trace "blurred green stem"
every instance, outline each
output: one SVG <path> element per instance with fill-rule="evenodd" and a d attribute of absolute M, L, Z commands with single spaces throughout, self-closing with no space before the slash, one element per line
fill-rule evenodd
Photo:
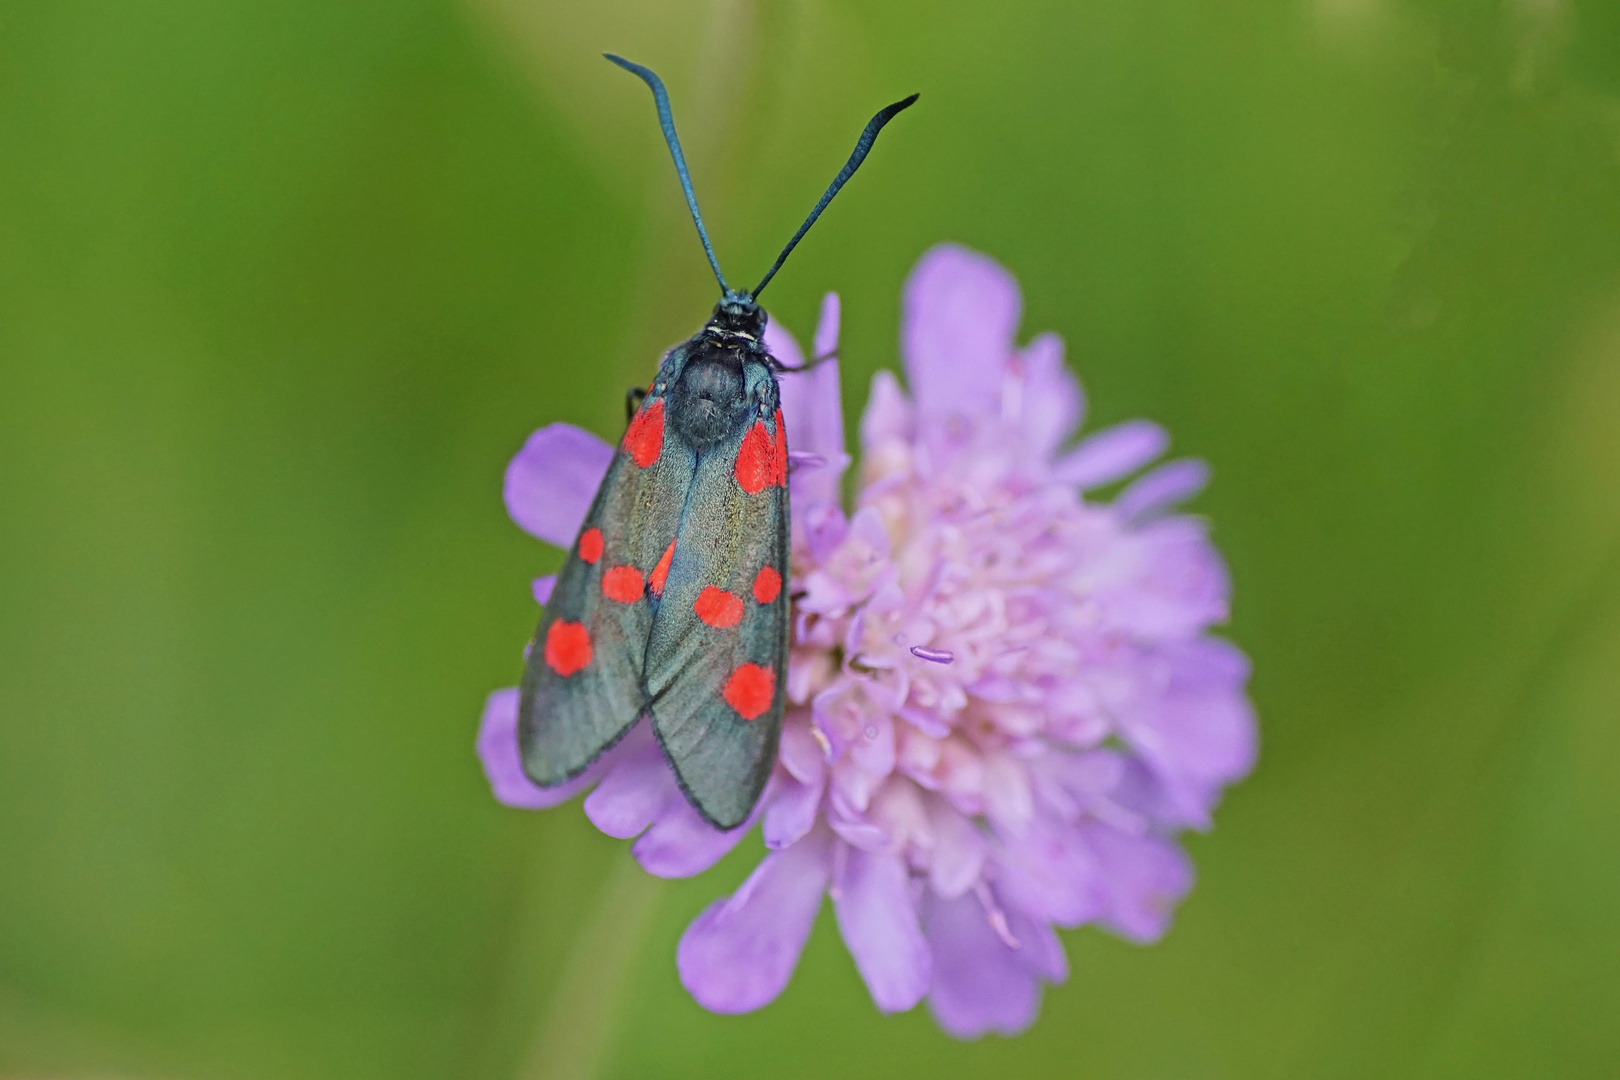
<path fill-rule="evenodd" d="M 627 853 L 615 859 L 593 913 L 576 939 L 565 969 L 519 1073 L 520 1080 L 591 1080 L 605 1059 L 619 1011 L 625 982 L 662 892 L 662 881 L 646 873 Z"/>

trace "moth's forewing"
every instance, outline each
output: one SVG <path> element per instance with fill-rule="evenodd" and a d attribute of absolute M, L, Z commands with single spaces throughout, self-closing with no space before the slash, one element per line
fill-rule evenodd
<path fill-rule="evenodd" d="M 539 786 L 555 786 L 577 775 L 626 733 L 640 715 L 644 701 L 643 663 L 653 618 L 647 582 L 657 577 L 660 560 L 674 540 L 693 477 L 695 458 L 691 451 L 666 431 L 664 394 L 648 395 L 623 438 L 554 588 L 527 659 L 521 687 L 519 741 L 524 772 Z M 680 364 L 674 352 L 664 365 Z"/>
<path fill-rule="evenodd" d="M 744 822 L 760 796 L 775 760 L 785 693 L 788 604 L 787 587 L 789 531 L 785 434 L 782 430 L 774 375 L 762 360 L 748 360 L 743 369 L 749 399 L 764 390 L 765 402 L 728 439 L 706 452 L 698 463 L 679 528 L 667 583 L 647 640 L 645 677 L 654 729 L 691 803 L 714 825 L 727 829 Z M 760 453 L 768 454 L 768 466 L 761 485 Z"/>

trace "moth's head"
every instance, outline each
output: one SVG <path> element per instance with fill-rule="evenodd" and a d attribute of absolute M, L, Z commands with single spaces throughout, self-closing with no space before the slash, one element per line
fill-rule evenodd
<path fill-rule="evenodd" d="M 762 338 L 767 319 L 765 313 L 750 293 L 733 291 L 728 289 L 715 307 L 709 321 L 708 326 L 730 333 L 744 334 L 757 340 Z"/>

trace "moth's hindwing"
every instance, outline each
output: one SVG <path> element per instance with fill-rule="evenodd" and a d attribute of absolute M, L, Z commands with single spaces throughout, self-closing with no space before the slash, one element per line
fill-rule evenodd
<path fill-rule="evenodd" d="M 787 451 L 774 374 L 762 360 L 750 359 L 743 367 L 750 400 L 759 402 L 739 429 L 700 457 L 680 523 L 666 589 L 654 615 L 646 653 L 645 681 L 655 731 L 692 805 L 713 824 L 724 829 L 742 824 L 758 800 L 775 761 L 785 694 L 788 606 L 789 500 L 786 486 Z"/>
<path fill-rule="evenodd" d="M 577 775 L 628 731 L 641 714 L 644 705 L 643 662 L 653 622 L 652 604 L 670 568 L 669 556 L 694 473 L 695 455 L 681 442 L 666 433 L 664 395 L 649 395 L 627 429 L 554 588 L 527 659 L 521 687 L 519 741 L 524 772 L 539 786 L 555 786 Z"/>

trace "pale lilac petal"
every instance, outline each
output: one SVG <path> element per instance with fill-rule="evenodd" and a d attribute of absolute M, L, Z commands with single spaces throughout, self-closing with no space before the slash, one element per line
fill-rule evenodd
<path fill-rule="evenodd" d="M 814 355 L 818 358 L 830 355 L 837 349 L 841 323 L 841 306 L 838 294 L 834 292 L 828 292 L 823 298 L 813 342 Z"/>
<path fill-rule="evenodd" d="M 811 732 L 810 724 L 798 718 L 791 716 L 783 726 L 779 745 L 778 758 L 783 767 L 796 779 L 805 784 L 820 785 L 826 771 L 826 761 L 823 750 Z"/>
<path fill-rule="evenodd" d="M 833 892 L 835 913 L 841 934 L 879 1010 L 898 1013 L 913 1008 L 929 989 L 930 961 L 928 944 L 922 933 L 906 867 L 898 854 L 848 848 L 840 861 Z"/>
<path fill-rule="evenodd" d="M 1155 836 L 1133 836 L 1097 823 L 1082 825 L 1087 841 L 1097 855 L 1108 896 L 1107 911 L 1101 922 L 1120 936 L 1144 945 L 1159 940 L 1168 928 L 1173 910 L 1192 887 L 1194 875 L 1190 861 L 1178 846 Z"/>
<path fill-rule="evenodd" d="M 1138 521 L 1150 515 L 1172 507 L 1196 495 L 1206 487 L 1210 478 L 1210 467 L 1200 459 L 1180 459 L 1160 466 L 1134 480 L 1113 501 L 1112 506 L 1126 521 Z"/>
<path fill-rule="evenodd" d="M 717 1013 L 745 1013 L 762 1007 L 776 998 L 788 983 L 807 939 L 828 883 L 830 838 L 818 830 L 785 850 L 770 853 L 733 897 L 715 902 L 688 927 L 677 948 L 677 965 L 683 985 L 702 1006 Z"/>
<path fill-rule="evenodd" d="M 928 1000 L 931 1011 L 944 1031 L 958 1038 L 973 1039 L 992 1031 L 1011 1036 L 1024 1030 L 1034 1021 L 1040 1001 L 1040 981 L 1027 963 L 995 933 L 979 898 L 970 893 L 952 900 L 931 897 L 925 911 L 925 931 L 932 950 L 932 977 Z"/>
<path fill-rule="evenodd" d="M 863 413 L 860 428 L 861 445 L 868 455 L 888 441 L 910 439 L 913 430 L 914 408 L 892 372 L 880 369 L 874 375 L 870 386 L 867 405 Z"/>
<path fill-rule="evenodd" d="M 951 243 L 933 247 L 921 258 L 905 284 L 902 318 L 902 352 L 909 386 L 921 414 L 937 422 L 951 415 L 975 415 L 998 407 L 1001 383 L 1021 315 L 1021 294 L 1015 279 L 993 259 Z"/>
<path fill-rule="evenodd" d="M 706 871 L 737 846 L 759 815 L 764 799 L 744 823 L 733 829 L 721 830 L 707 822 L 685 799 L 667 801 L 663 811 L 637 839 L 632 847 L 632 854 L 649 874 L 664 878 L 683 878 Z"/>
<path fill-rule="evenodd" d="M 953 899 L 969 890 L 980 878 L 984 863 L 986 846 L 983 835 L 965 816 L 944 798 L 930 795 L 925 802 L 933 843 L 929 864 L 930 884 L 934 892 L 947 899 Z"/>
<path fill-rule="evenodd" d="M 543 606 L 548 603 L 557 582 L 557 575 L 553 574 L 536 578 L 532 583 L 532 594 L 537 604 Z"/>
<path fill-rule="evenodd" d="M 808 833 L 815 823 L 823 788 L 822 782 L 804 783 L 792 779 L 781 782 L 776 796 L 767 809 L 764 817 L 763 838 L 768 849 L 778 850 L 792 845 Z"/>
<path fill-rule="evenodd" d="M 1142 822 L 1153 822 L 1168 828 L 1208 828 L 1215 798 L 1206 796 L 1202 790 L 1187 790 L 1191 786 L 1174 779 L 1176 790 L 1172 791 L 1161 773 L 1141 757 L 1122 755 L 1123 768 L 1117 783 L 1106 795 L 1109 803 Z"/>
<path fill-rule="evenodd" d="M 1044 754 L 1034 763 L 1039 798 L 1050 815 L 1067 823 L 1075 821 L 1082 811 L 1112 800 L 1119 789 L 1129 768 L 1129 758 L 1115 750 L 1101 749 L 1081 753 L 1051 752 Z"/>
<path fill-rule="evenodd" d="M 894 726 L 891 716 L 885 713 L 868 716 L 863 727 L 855 736 L 848 748 L 849 759 L 854 765 L 870 775 L 880 778 L 887 775 L 893 770 L 895 762 L 895 745 Z"/>
<path fill-rule="evenodd" d="M 534 432 L 508 466 L 505 476 L 504 497 L 509 516 L 526 532 L 564 549 L 572 545 L 615 451 L 595 435 L 569 424 L 556 423 Z"/>
<path fill-rule="evenodd" d="M 997 753 L 983 756 L 985 816 L 998 830 L 1021 835 L 1034 815 L 1034 806 L 1028 771 L 1009 754 Z"/>
<path fill-rule="evenodd" d="M 1057 334 L 1046 333 L 1037 336 L 1023 350 L 1021 357 L 1023 376 L 1018 382 L 1019 408 L 1018 425 L 1031 452 L 1045 457 L 1070 438 L 1079 426 L 1084 411 L 1084 397 L 1079 382 L 1064 364 L 1064 345 Z"/>
<path fill-rule="evenodd" d="M 597 779 L 597 772 L 590 770 L 573 780 L 555 787 L 541 788 L 529 779 L 522 769 L 517 736 L 519 692 L 515 687 L 492 692 L 487 698 L 477 739 L 477 751 L 495 798 L 502 804 L 516 808 L 536 810 L 552 807 L 570 799 Z"/>
<path fill-rule="evenodd" d="M 673 772 L 658 746 L 654 743 L 642 745 L 619 760 L 584 802 L 584 811 L 595 826 L 607 835 L 628 840 L 642 833 L 677 800 L 684 801 Z"/>
<path fill-rule="evenodd" d="M 1169 446 L 1169 436 L 1162 427 L 1148 420 L 1131 420 L 1099 431 L 1086 438 L 1073 450 L 1056 461 L 1053 471 L 1054 478 L 1084 490 L 1103 486 L 1128 476 L 1162 455 Z"/>
<path fill-rule="evenodd" d="M 1137 705 L 1120 713 L 1122 735 L 1160 777 L 1170 795 L 1198 827 L 1208 827 L 1208 812 L 1224 786 L 1248 774 L 1257 755 L 1258 730 L 1252 707 L 1244 690 L 1250 668 L 1246 657 L 1229 643 L 1213 637 L 1165 647 L 1157 656 L 1165 683 L 1160 694 L 1140 699 Z"/>
<path fill-rule="evenodd" d="M 1132 529 L 1087 564 L 1088 576 L 1094 585 L 1089 601 L 1105 623 L 1139 640 L 1184 639 L 1203 633 L 1209 626 L 1227 620 L 1230 585 L 1224 563 L 1209 540 L 1204 522 L 1185 516 L 1166 516 Z"/>
<path fill-rule="evenodd" d="M 870 561 L 879 562 L 887 559 L 890 552 L 890 539 L 881 514 L 875 508 L 867 507 L 856 512 L 849 524 L 850 536 L 864 548 Z"/>
<path fill-rule="evenodd" d="M 1066 956 L 1061 942 L 1050 925 L 1032 918 L 1014 908 L 1008 908 L 1005 912 L 1010 933 L 1018 943 L 1017 954 L 1019 963 L 1045 981 L 1059 983 L 1066 981 L 1069 971 Z"/>
<path fill-rule="evenodd" d="M 848 522 L 840 506 L 833 502 L 821 502 L 811 501 L 802 508 L 796 503 L 792 507 L 792 524 L 796 534 L 801 535 L 813 559 L 818 562 L 824 561 L 843 540 L 847 534 Z"/>
<path fill-rule="evenodd" d="M 871 851 L 882 851 L 891 845 L 891 837 L 883 828 L 859 816 L 848 808 L 834 804 L 826 820 L 838 837 L 856 849 Z"/>
<path fill-rule="evenodd" d="M 1072 928 L 1099 916 L 1106 908 L 1106 894 L 1095 855 L 1077 828 L 1044 818 L 1035 818 L 1022 836 L 1004 842 L 996 851 L 998 887 L 1010 905 L 1030 913 L 1033 917 Z"/>
<path fill-rule="evenodd" d="M 838 361 L 833 358 L 802 372 L 785 372 L 780 376 L 781 404 L 790 450 L 822 458 L 822 465 L 805 464 L 790 472 L 790 485 L 795 513 L 810 502 L 839 503 L 841 498 L 841 478 L 850 462 L 845 446 Z M 837 308 L 835 295 L 828 295 L 832 310 L 832 344 L 836 344 Z M 825 304 L 822 327 L 818 329 L 817 356 L 832 351 L 820 349 L 827 328 Z M 798 346 L 785 330 L 777 330 L 781 341 L 791 344 L 791 355 L 799 356 Z M 767 326 L 766 338 L 773 355 L 790 363 L 772 344 L 773 323 Z"/>

